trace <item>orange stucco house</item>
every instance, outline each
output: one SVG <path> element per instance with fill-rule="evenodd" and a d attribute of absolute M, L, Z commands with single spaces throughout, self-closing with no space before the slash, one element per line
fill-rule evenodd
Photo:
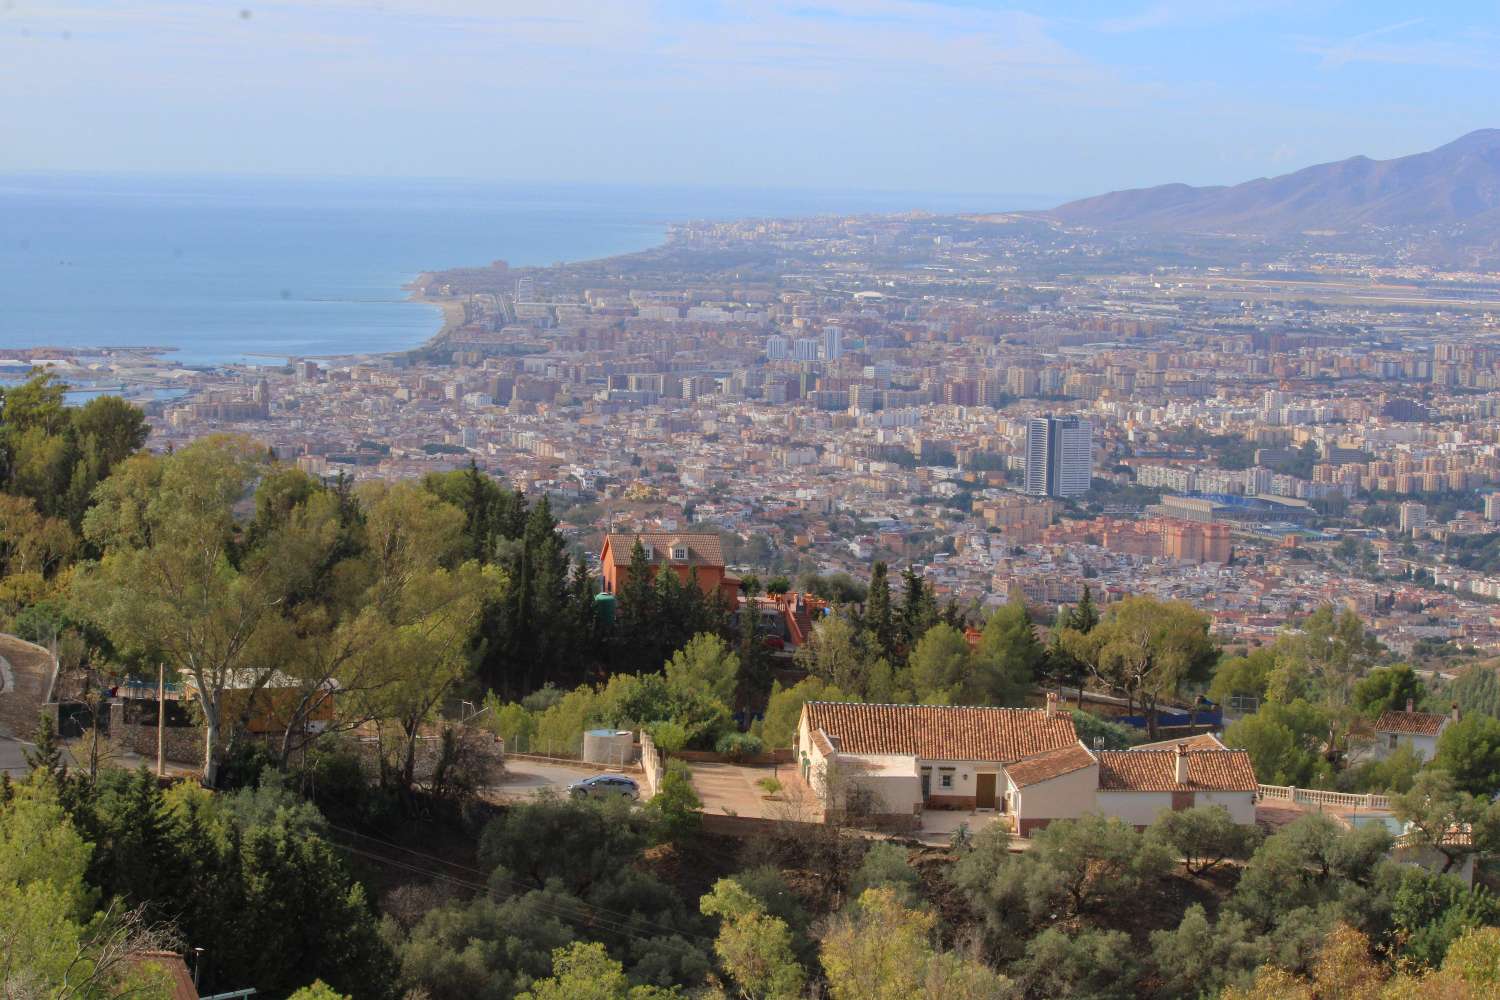
<path fill-rule="evenodd" d="M 719 537 L 711 533 L 676 532 L 672 533 L 610 533 L 606 535 L 600 555 L 602 585 L 604 593 L 617 594 L 629 571 L 633 546 L 638 539 L 641 543 L 651 566 L 652 579 L 663 566 L 671 568 L 685 585 L 696 575 L 699 586 L 707 596 L 718 592 L 732 608 L 738 601 L 740 579 L 727 573 Z"/>

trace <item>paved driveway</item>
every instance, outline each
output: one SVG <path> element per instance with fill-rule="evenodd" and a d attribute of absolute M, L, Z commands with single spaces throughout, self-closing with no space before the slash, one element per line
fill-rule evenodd
<path fill-rule="evenodd" d="M 723 763 L 692 762 L 691 766 L 694 787 L 703 803 L 703 813 L 708 814 L 777 819 L 811 819 L 817 811 L 812 802 L 803 802 L 791 792 L 802 789 L 801 782 L 794 782 L 795 765 L 787 764 L 778 768 L 771 766 L 746 766 Z M 776 776 L 789 788 L 775 801 L 766 800 L 765 791 L 756 784 L 759 780 Z"/>
<path fill-rule="evenodd" d="M 50 659 L 44 650 L 9 635 L 0 634 L 0 769 L 16 777 L 24 776 L 27 771 L 22 752 L 25 739 L 31 736 L 36 726 L 50 673 Z"/>
<path fill-rule="evenodd" d="M 567 786 L 578 780 L 600 773 L 599 769 L 571 766 L 566 764 L 507 757 L 505 761 L 505 774 L 502 782 L 488 787 L 486 791 L 492 796 L 504 799 L 521 799 L 532 798 L 548 790 L 560 795 L 565 795 Z M 640 782 L 639 774 L 626 773 Z"/>

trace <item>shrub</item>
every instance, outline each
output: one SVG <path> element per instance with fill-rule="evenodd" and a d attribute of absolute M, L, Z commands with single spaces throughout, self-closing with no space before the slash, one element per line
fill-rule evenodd
<path fill-rule="evenodd" d="M 738 761 L 761 754 L 764 748 L 762 741 L 751 733 L 727 733 L 720 737 L 715 745 L 716 752 L 726 755 L 732 759 Z"/>
<path fill-rule="evenodd" d="M 661 838 L 665 840 L 675 840 L 696 830 L 700 824 L 702 803 L 693 786 L 690 768 L 681 761 L 671 760 L 667 764 L 661 785 L 655 797 L 650 800 L 648 807 L 657 821 Z"/>
<path fill-rule="evenodd" d="M 661 752 L 670 754 L 683 750 L 688 741 L 688 734 L 684 726 L 672 721 L 659 721 L 648 724 L 646 728 L 656 746 Z"/>

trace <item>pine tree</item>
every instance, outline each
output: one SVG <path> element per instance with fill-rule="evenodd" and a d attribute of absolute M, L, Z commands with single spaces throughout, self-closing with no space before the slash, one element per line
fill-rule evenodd
<path fill-rule="evenodd" d="M 893 657 L 896 641 L 887 564 L 878 560 L 872 567 L 865 609 L 865 626 L 874 637 L 879 654 L 888 658 Z"/>
<path fill-rule="evenodd" d="M 901 627 L 906 648 L 909 652 L 915 645 L 939 619 L 935 594 L 913 567 L 908 566 L 903 573 L 904 596 L 901 617 Z"/>
<path fill-rule="evenodd" d="M 50 776 L 51 780 L 61 782 L 66 776 L 67 769 L 62 754 L 62 747 L 58 739 L 55 723 L 51 714 L 43 711 L 34 735 L 34 746 L 29 749 L 23 748 L 23 757 L 28 767 L 34 772 L 40 772 Z"/>
<path fill-rule="evenodd" d="M 1099 615 L 1093 602 L 1090 587 L 1085 584 L 1078 604 L 1072 609 L 1067 618 L 1066 626 L 1075 630 L 1087 634 L 1099 623 Z"/>

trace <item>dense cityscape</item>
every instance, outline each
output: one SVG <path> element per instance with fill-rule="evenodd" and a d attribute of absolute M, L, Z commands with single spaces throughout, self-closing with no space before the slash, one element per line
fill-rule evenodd
<path fill-rule="evenodd" d="M 981 0 L 613 0 L 278 0 L 269 4 L 0 2 L 0 994 L 6 1000 L 1500 1000 L 1500 129 L 1492 126 L 1500 10 L 1493 4 L 1078 3 Z"/>
<path fill-rule="evenodd" d="M 1085 584 L 1103 601 L 1138 592 L 1188 600 L 1212 613 L 1216 634 L 1237 641 L 1268 641 L 1288 618 L 1332 600 L 1355 608 L 1394 651 L 1500 650 L 1492 601 L 1500 595 L 1497 431 L 1500 281 L 1410 262 L 1401 242 L 1366 253 L 1323 251 L 1314 238 L 1232 265 L 1213 263 L 1218 247 L 1185 245 L 1144 266 L 1115 238 L 1018 216 L 951 218 L 913 216 L 679 225 L 664 248 L 621 258 L 541 269 L 479 268 L 422 276 L 418 293 L 444 306 L 450 322 L 428 347 L 403 356 L 304 360 L 285 366 L 188 370 L 136 354 L 74 354 L 55 366 L 63 378 L 180 390 L 149 408 L 157 448 L 224 431 L 248 432 L 317 477 L 402 478 L 471 463 L 563 504 L 566 534 L 591 554 L 607 529 L 722 531 L 736 566 L 761 573 L 866 573 L 873 559 L 916 564 L 944 597 L 984 610 L 1019 592 L 1038 611 L 1077 601 Z M 1027 472 L 1033 421 L 1050 416 L 1083 428 L 1078 445 L 1057 458 L 1064 480 Z"/>

